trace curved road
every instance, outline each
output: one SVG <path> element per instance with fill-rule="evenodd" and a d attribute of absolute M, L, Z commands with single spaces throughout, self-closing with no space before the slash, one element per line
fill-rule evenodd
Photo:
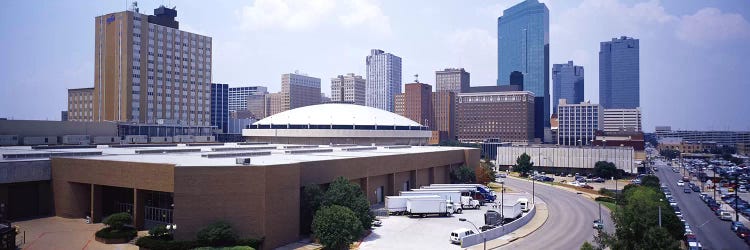
<path fill-rule="evenodd" d="M 593 220 L 599 218 L 599 204 L 585 197 L 572 192 L 542 184 L 536 183 L 535 190 L 536 197 L 542 199 L 535 202 L 545 202 L 549 212 L 549 216 L 545 224 L 532 234 L 502 247 L 509 249 L 578 249 L 586 241 L 592 242 L 596 231 L 592 228 Z M 532 192 L 532 185 L 530 181 L 511 178 L 505 178 L 505 184 L 514 189 L 530 193 Z M 614 225 L 611 220 L 609 211 L 603 206 L 601 211 L 605 224 L 605 230 L 610 233 L 614 232 Z"/>

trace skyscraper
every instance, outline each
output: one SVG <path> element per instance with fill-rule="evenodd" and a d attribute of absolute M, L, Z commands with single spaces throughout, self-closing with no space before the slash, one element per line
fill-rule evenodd
<path fill-rule="evenodd" d="M 447 68 L 440 71 L 436 71 L 436 92 L 447 91 L 458 93 L 462 93 L 467 91 L 470 86 L 470 73 L 464 70 L 464 68 Z"/>
<path fill-rule="evenodd" d="M 640 107 L 639 88 L 639 40 L 629 37 L 623 36 L 619 38 L 614 38 L 610 41 L 601 42 L 599 56 L 599 100 L 603 108 L 608 109 L 631 109 Z"/>
<path fill-rule="evenodd" d="M 306 106 L 320 104 L 321 102 L 321 82 L 320 78 L 311 77 L 309 76 L 296 73 L 289 73 L 287 74 L 283 74 L 281 78 L 282 112 L 293 109 Z"/>
<path fill-rule="evenodd" d="M 370 55 L 366 57 L 366 96 L 365 100 L 366 106 L 368 106 L 394 112 L 394 101 L 395 95 L 401 93 L 401 85 L 402 81 L 401 68 L 402 62 L 401 58 L 390 53 L 386 53 L 382 50 L 372 49 Z"/>
<path fill-rule="evenodd" d="M 366 82 L 367 81 L 360 76 L 350 73 L 345 75 L 341 75 L 331 79 L 331 101 L 349 103 L 360 105 L 365 105 Z"/>
<path fill-rule="evenodd" d="M 513 71 L 523 72 L 523 90 L 533 92 L 535 97 L 535 113 L 534 138 L 543 138 L 545 127 L 549 127 L 550 110 L 549 79 L 549 12 L 546 5 L 535 0 L 527 0 L 503 11 L 503 16 L 498 18 L 498 70 L 497 85 L 508 85 Z"/>
<path fill-rule="evenodd" d="M 175 19 L 177 11 L 162 6 L 154 10 L 154 15 L 139 14 L 137 9 L 103 15 L 95 18 L 95 57 L 93 107 L 93 120 L 145 123 L 153 124 L 160 120 L 192 126 L 208 126 L 210 122 L 210 98 L 212 63 L 212 38 L 180 30 L 179 24 Z"/>
<path fill-rule="evenodd" d="M 434 123 L 432 97 L 432 86 L 430 85 L 418 82 L 414 82 L 405 84 L 404 103 L 404 116 L 418 123 L 428 127 L 432 130 L 435 130 L 432 124 Z"/>
<path fill-rule="evenodd" d="M 222 133 L 227 133 L 228 131 L 227 123 L 229 119 L 228 98 L 228 84 L 224 84 L 213 83 L 211 86 L 211 115 L 210 113 L 211 121 L 211 126 L 217 126 L 218 129 L 221 129 Z"/>
<path fill-rule="evenodd" d="M 559 125 L 558 128 L 558 145 L 590 145 L 595 138 L 594 132 L 602 127 L 602 107 L 598 104 L 592 104 L 588 102 L 583 102 L 576 104 L 568 104 L 563 98 L 559 103 L 557 112 Z"/>
<path fill-rule="evenodd" d="M 94 88 L 80 88 L 76 89 L 68 89 L 68 115 L 67 120 L 72 121 L 93 121 L 93 102 Z"/>
<path fill-rule="evenodd" d="M 566 99 L 567 103 L 580 103 L 584 101 L 584 67 L 574 65 L 573 61 L 568 61 L 567 64 L 554 64 L 552 69 L 553 91 L 553 113 L 556 113 L 558 105 L 559 99 Z"/>
<path fill-rule="evenodd" d="M 247 110 L 247 100 L 249 96 L 254 95 L 263 95 L 267 94 L 267 87 L 263 86 L 247 86 L 243 87 L 230 87 L 228 90 L 228 106 L 230 111 L 236 111 Z"/>

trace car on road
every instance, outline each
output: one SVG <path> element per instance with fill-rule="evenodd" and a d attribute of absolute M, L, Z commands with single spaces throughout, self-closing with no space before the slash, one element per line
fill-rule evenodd
<path fill-rule="evenodd" d="M 702 244 L 696 240 L 697 241 L 692 242 L 688 242 L 688 250 L 702 250 Z"/>
<path fill-rule="evenodd" d="M 596 229 L 603 229 L 604 227 L 604 223 L 599 219 L 597 219 L 593 221 L 593 228 Z"/>
<path fill-rule="evenodd" d="M 684 182 L 681 180 L 680 179 L 677 183 L 678 186 L 684 186 Z"/>
<path fill-rule="evenodd" d="M 454 230 L 450 235 L 450 239 L 451 243 L 456 244 L 461 244 L 462 239 L 468 236 L 475 234 L 476 233 L 472 230 L 464 228 L 459 228 L 461 229 Z"/>
<path fill-rule="evenodd" d="M 697 185 L 693 185 L 695 186 L 692 186 L 692 191 L 695 192 L 701 192 L 700 186 L 699 188 Z"/>
<path fill-rule="evenodd" d="M 749 236 L 750 236 L 750 229 L 744 226 L 739 226 L 741 227 L 738 227 L 736 231 L 735 230 L 736 235 L 743 239 Z"/>
<path fill-rule="evenodd" d="M 684 190 L 684 193 L 690 193 L 693 191 L 689 188 L 684 188 L 683 192 Z"/>
<path fill-rule="evenodd" d="M 725 220 L 730 221 L 732 220 L 732 214 L 730 212 L 726 211 L 722 211 L 719 216 L 721 220 Z"/>
<path fill-rule="evenodd" d="M 504 173 L 502 173 L 497 175 L 499 176 L 497 177 L 501 178 L 505 178 L 508 176 Z"/>
<path fill-rule="evenodd" d="M 738 221 L 735 221 L 731 223 L 731 230 L 736 232 L 739 227 L 744 227 L 743 223 L 742 223 Z"/>

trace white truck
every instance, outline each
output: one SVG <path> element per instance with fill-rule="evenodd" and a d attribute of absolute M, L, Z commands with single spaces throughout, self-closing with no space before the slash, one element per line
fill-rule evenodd
<path fill-rule="evenodd" d="M 530 206 L 529 202 L 527 198 L 519 198 L 517 201 L 518 204 L 519 202 L 522 211 L 524 212 L 528 212 L 530 210 Z"/>
<path fill-rule="evenodd" d="M 471 208 L 475 209 L 479 209 L 480 205 L 481 205 L 479 201 L 475 200 L 469 196 L 463 196 L 461 191 L 457 190 L 449 189 L 444 190 L 432 189 L 413 189 L 410 191 L 401 191 L 401 195 L 407 195 L 411 196 L 418 195 L 438 195 L 443 198 L 450 201 L 454 202 L 460 213 L 462 209 Z"/>
<path fill-rule="evenodd" d="M 419 216 L 424 217 L 428 215 L 451 216 L 455 212 L 454 209 L 453 203 L 447 201 L 440 198 L 434 198 L 430 199 L 407 199 L 406 203 L 407 207 L 406 209 L 406 213 L 411 216 Z"/>
<path fill-rule="evenodd" d="M 480 184 L 433 184 L 429 186 L 423 186 L 422 189 L 446 189 L 457 188 L 461 189 L 468 188 L 473 189 L 471 196 L 475 199 L 480 200 L 480 202 L 494 202 L 497 197 L 494 191 L 488 187 L 484 185 Z"/>
<path fill-rule="evenodd" d="M 521 202 L 517 201 L 513 202 L 505 202 L 502 206 L 502 215 L 504 220 L 509 220 L 516 219 L 522 215 L 522 209 Z"/>
<path fill-rule="evenodd" d="M 442 198 L 437 195 L 423 195 L 421 196 L 385 196 L 385 207 L 389 214 L 398 215 L 405 214 L 407 206 L 406 205 L 408 199 L 427 199 Z"/>

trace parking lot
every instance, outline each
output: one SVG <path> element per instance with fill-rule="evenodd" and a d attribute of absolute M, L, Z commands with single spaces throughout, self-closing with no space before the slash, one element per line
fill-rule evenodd
<path fill-rule="evenodd" d="M 470 209 L 464 210 L 462 214 L 455 214 L 449 217 L 426 217 L 426 218 L 403 216 L 396 216 L 380 217 L 382 223 L 382 227 L 376 227 L 369 236 L 364 239 L 360 246 L 360 249 L 461 249 L 460 245 L 451 244 L 449 238 L 451 232 L 460 228 L 466 228 L 476 231 L 471 223 L 459 221 L 459 218 L 465 218 L 478 227 L 484 226 L 484 213 L 489 209 L 493 209 L 490 203 L 477 210 Z M 513 202 L 520 198 L 530 198 L 530 194 L 526 193 L 507 193 L 504 194 L 505 202 Z M 498 192 L 498 200 L 500 195 Z"/>
<path fill-rule="evenodd" d="M 598 191 L 602 188 L 610 189 L 612 190 L 616 189 L 620 190 L 626 185 L 631 183 L 630 180 L 622 179 L 618 180 L 616 185 L 614 180 L 607 179 L 603 183 L 595 182 L 586 182 L 589 186 L 593 187 L 593 190 Z M 575 181 L 575 177 L 571 176 L 572 177 L 562 176 L 556 176 L 551 173 L 545 173 L 544 177 L 545 176 L 553 178 L 555 183 L 563 183 L 570 184 Z"/>

